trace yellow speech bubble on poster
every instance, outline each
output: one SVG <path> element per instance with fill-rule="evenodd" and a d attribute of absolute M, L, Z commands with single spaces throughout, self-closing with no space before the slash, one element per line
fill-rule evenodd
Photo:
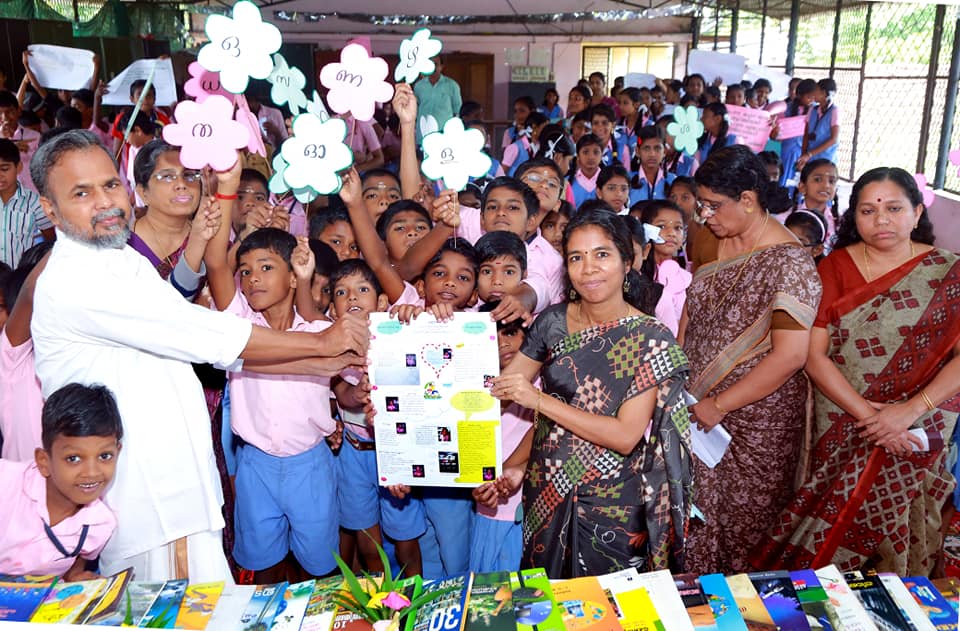
<path fill-rule="evenodd" d="M 451 399 L 450 403 L 453 408 L 462 411 L 465 415 L 465 420 L 469 421 L 472 414 L 485 411 L 493 407 L 497 400 L 485 390 L 464 390 L 456 393 Z"/>
<path fill-rule="evenodd" d="M 454 481 L 458 483 L 478 485 L 495 480 L 500 473 L 501 467 L 497 457 L 496 429 L 501 423 L 495 420 L 483 421 L 458 421 L 457 430 L 460 474 Z"/>

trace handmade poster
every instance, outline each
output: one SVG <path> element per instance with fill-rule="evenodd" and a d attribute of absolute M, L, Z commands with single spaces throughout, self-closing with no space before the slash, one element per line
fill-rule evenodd
<path fill-rule="evenodd" d="M 29 45 L 30 57 L 29 61 L 30 67 L 41 86 L 53 89 L 75 90 L 92 87 L 90 83 L 94 70 L 93 52 L 82 49 L 42 44 Z"/>
<path fill-rule="evenodd" d="M 449 322 L 438 322 L 428 313 L 422 314 L 406 326 L 384 313 L 371 313 L 371 336 L 368 373 L 371 381 L 371 397 L 376 409 L 374 422 L 379 484 L 383 486 L 398 484 L 418 486 L 471 487 L 495 480 L 502 472 L 500 403 L 489 394 L 491 381 L 499 372 L 496 326 L 487 313 L 457 312 Z"/>
<path fill-rule="evenodd" d="M 780 118 L 776 121 L 779 128 L 777 140 L 782 140 L 804 136 L 806 126 L 807 116 L 797 116 Z"/>
<path fill-rule="evenodd" d="M 729 118 L 729 133 L 737 136 L 738 143 L 748 146 L 752 151 L 757 152 L 763 151 L 769 138 L 771 127 L 770 114 L 764 111 L 740 106 L 726 105 Z"/>
<path fill-rule="evenodd" d="M 127 106 L 132 104 L 130 93 L 130 85 L 137 80 L 146 80 L 153 70 L 152 84 L 156 91 L 156 104 L 160 106 L 172 105 L 177 102 L 176 84 L 171 59 L 143 59 L 135 61 L 121 72 L 108 83 L 107 88 L 108 92 L 103 97 L 102 105 Z"/>
<path fill-rule="evenodd" d="M 715 78 L 720 77 L 724 85 L 730 85 L 742 81 L 746 68 L 746 58 L 735 54 L 704 50 L 691 50 L 688 56 L 687 75 L 697 73 L 701 74 L 708 85 L 713 82 Z"/>

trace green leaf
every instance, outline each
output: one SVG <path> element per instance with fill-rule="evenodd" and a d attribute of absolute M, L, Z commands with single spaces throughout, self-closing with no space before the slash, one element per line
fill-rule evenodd
<path fill-rule="evenodd" d="M 393 591 L 394 578 L 393 580 L 391 565 L 388 558 L 383 548 L 365 529 L 363 532 L 375 545 L 384 569 L 384 588 L 380 591 Z"/>
<path fill-rule="evenodd" d="M 126 606 L 125 615 L 123 623 L 124 626 L 133 626 L 134 622 L 132 619 L 132 611 L 131 598 L 129 590 L 125 591 L 126 599 Z"/>
<path fill-rule="evenodd" d="M 370 597 L 360 584 L 356 576 L 339 555 L 335 552 L 333 556 L 343 575 L 344 579 L 348 586 L 351 593 L 358 605 L 362 607 L 369 603 Z"/>

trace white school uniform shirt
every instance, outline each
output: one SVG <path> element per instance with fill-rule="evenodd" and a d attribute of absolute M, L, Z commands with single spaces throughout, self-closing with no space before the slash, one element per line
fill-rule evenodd
<path fill-rule="evenodd" d="M 102 552 L 105 561 L 138 555 L 191 534 L 222 529 L 222 493 L 212 447 L 210 421 L 202 390 L 189 362 L 234 364 L 250 337 L 252 324 L 231 314 L 215 312 L 187 302 L 169 283 L 161 278 L 148 260 L 130 247 L 98 249 L 58 232 L 52 254 L 36 285 L 32 328 L 37 372 L 45 398 L 67 383 L 105 384 L 116 396 L 124 431 L 115 477 L 104 498 L 118 518 L 118 529 Z"/>

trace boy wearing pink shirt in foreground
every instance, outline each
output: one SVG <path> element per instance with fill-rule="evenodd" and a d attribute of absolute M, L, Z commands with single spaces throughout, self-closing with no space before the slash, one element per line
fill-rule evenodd
<path fill-rule="evenodd" d="M 5 492 L 4 510 L 0 512 L 0 573 L 15 575 L 62 575 L 66 581 L 84 580 L 93 576 L 85 570 L 85 560 L 97 558 L 116 528 L 116 517 L 100 498 L 113 479 L 123 431 L 119 411 L 112 393 L 105 386 L 86 386 L 74 383 L 65 386 L 51 395 L 44 406 L 42 418 L 42 448 L 36 449 L 34 462 L 22 463 L 0 460 L 0 486 Z"/>

